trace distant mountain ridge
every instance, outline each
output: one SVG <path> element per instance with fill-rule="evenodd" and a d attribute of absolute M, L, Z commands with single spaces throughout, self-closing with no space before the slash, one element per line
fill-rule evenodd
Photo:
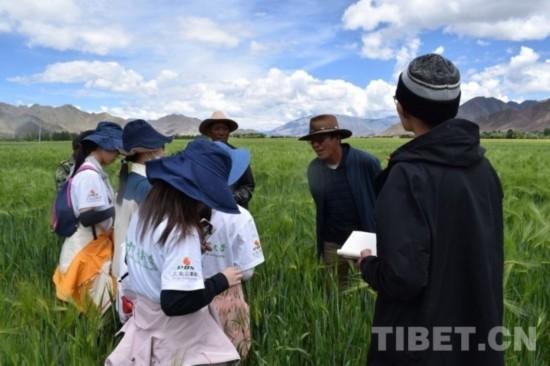
<path fill-rule="evenodd" d="M 37 134 L 40 129 L 43 134 L 62 132 L 76 133 L 90 129 L 94 129 L 99 121 L 109 120 L 123 126 L 130 121 L 107 113 L 89 113 L 81 110 L 71 105 L 66 105 L 55 107 L 37 105 L 27 106 L 15 106 L 0 102 L 0 137 L 11 138 L 24 137 L 33 134 Z M 162 133 L 170 135 L 199 135 L 198 128 L 201 121 L 199 119 L 177 114 L 172 114 L 149 122 Z"/>
<path fill-rule="evenodd" d="M 89 113 L 81 110 L 71 105 L 65 105 L 58 107 L 36 105 L 28 106 L 16 106 L 0 102 L 0 138 L 18 138 L 37 134 L 39 129 L 44 134 L 59 132 L 68 132 L 75 133 L 94 128 L 99 121 L 106 120 L 112 121 L 123 126 L 128 120 L 105 113 Z M 481 131 L 491 131 L 511 129 L 524 132 L 533 131 L 541 131 L 550 127 L 550 99 L 542 101 L 504 102 L 495 98 L 476 97 L 460 106 L 458 117 L 467 119 L 479 124 Z M 367 119 L 343 115 L 337 115 L 341 127 L 349 129 L 353 132 L 354 136 L 390 135 L 400 135 L 406 133 L 400 124 L 397 116 Z M 162 133 L 170 135 L 198 135 L 199 119 L 178 114 L 171 114 L 149 122 Z M 266 133 L 275 136 L 291 136 L 298 137 L 308 133 L 310 115 L 289 122 Z M 234 133 L 256 133 L 257 131 L 249 129 L 240 129 Z"/>
<path fill-rule="evenodd" d="M 374 119 L 367 119 L 342 115 L 336 115 L 340 128 L 348 129 L 352 131 L 354 136 L 372 136 L 378 134 L 397 122 L 397 118 L 396 116 Z M 289 122 L 270 131 L 269 134 L 275 136 L 291 136 L 296 137 L 306 135 L 309 130 L 309 121 L 312 116 L 307 116 Z"/>
<path fill-rule="evenodd" d="M 523 132 L 543 131 L 546 128 L 550 128 L 550 99 L 539 101 L 529 100 L 521 103 L 513 102 L 504 102 L 495 98 L 477 97 L 468 101 L 460 106 L 457 118 L 463 118 L 479 124 L 481 131 L 504 131 L 510 129 Z M 406 134 L 400 123 L 396 123 L 380 134 L 387 136 Z"/>

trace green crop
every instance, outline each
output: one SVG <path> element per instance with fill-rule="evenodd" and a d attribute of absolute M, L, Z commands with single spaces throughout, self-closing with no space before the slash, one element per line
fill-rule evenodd
<path fill-rule="evenodd" d="M 250 306 L 253 331 L 253 347 L 247 365 L 366 365 L 370 327 L 376 294 L 365 285 L 356 272 L 352 287 L 340 293 L 331 274 L 317 262 L 315 252 L 315 210 L 309 193 L 305 171 L 308 163 L 314 156 L 308 144 L 289 139 L 233 139 L 236 145 L 249 148 L 252 154 L 252 166 L 257 186 L 251 205 L 261 238 L 266 260 L 245 288 Z M 56 300 L 51 278 L 58 259 L 61 243 L 49 230 L 50 210 L 55 190 L 53 175 L 56 165 L 70 153 L 70 142 L 45 143 L 0 143 L 0 341 L 0 365 L 101 365 L 119 339 L 114 335 L 119 326 L 114 311 L 102 316 L 94 313 L 82 315 L 71 305 Z M 487 140 L 483 144 L 502 181 L 505 194 L 505 327 L 537 327 L 536 351 L 509 349 L 506 354 L 506 365 L 544 365 L 550 363 L 550 267 L 550 143 L 545 141 L 513 140 Z M 351 139 L 351 144 L 375 154 L 385 166 L 389 154 L 406 140 L 404 139 Z M 168 147 L 172 153 L 183 147 L 185 142 L 177 141 Z M 112 166 L 108 170 L 115 186 L 118 167 Z"/>

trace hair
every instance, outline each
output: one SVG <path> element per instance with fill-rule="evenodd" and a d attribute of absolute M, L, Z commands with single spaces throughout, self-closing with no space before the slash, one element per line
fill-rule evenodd
<path fill-rule="evenodd" d="M 73 156 L 76 158 L 76 156 L 80 147 L 80 145 L 83 139 L 94 132 L 96 130 L 86 130 L 75 136 L 72 141 Z"/>
<path fill-rule="evenodd" d="M 149 230 L 158 227 L 165 219 L 168 222 L 159 239 L 159 244 L 164 245 L 171 234 L 175 231 L 179 231 L 178 239 L 183 239 L 195 229 L 199 232 L 202 241 L 202 234 L 200 228 L 200 221 L 204 213 L 204 204 L 190 197 L 162 180 L 154 180 L 152 188 L 139 209 L 139 216 L 141 223 L 141 232 L 140 234 L 142 239 Z"/>
<path fill-rule="evenodd" d="M 116 199 L 117 204 L 121 205 L 126 189 L 129 172 L 128 162 L 135 162 L 138 158 L 138 154 L 135 154 L 131 156 L 126 156 L 121 162 L 121 167 L 119 173 L 119 188 Z"/>
<path fill-rule="evenodd" d="M 75 157 L 75 163 L 72 175 L 71 177 L 74 177 L 81 166 L 89 155 L 99 147 L 99 145 L 92 141 L 84 140 L 79 143 L 79 148 Z"/>

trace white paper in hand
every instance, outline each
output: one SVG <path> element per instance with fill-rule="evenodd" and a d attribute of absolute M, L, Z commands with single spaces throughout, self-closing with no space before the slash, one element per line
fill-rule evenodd
<path fill-rule="evenodd" d="M 371 250 L 373 256 L 377 256 L 377 245 L 376 234 L 374 233 L 359 231 L 353 231 L 341 248 L 337 250 L 337 254 L 344 257 L 353 258 L 359 258 L 362 250 L 367 249 Z"/>

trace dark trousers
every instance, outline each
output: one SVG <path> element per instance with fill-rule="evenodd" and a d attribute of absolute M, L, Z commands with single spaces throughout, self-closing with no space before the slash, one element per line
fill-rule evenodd
<path fill-rule="evenodd" d="M 338 286 L 341 289 L 345 289 L 349 284 L 349 278 L 350 266 L 349 261 L 345 259 L 337 254 L 337 250 L 342 247 L 336 243 L 332 242 L 324 242 L 323 249 L 323 261 L 325 265 L 331 269 L 337 278 Z"/>

